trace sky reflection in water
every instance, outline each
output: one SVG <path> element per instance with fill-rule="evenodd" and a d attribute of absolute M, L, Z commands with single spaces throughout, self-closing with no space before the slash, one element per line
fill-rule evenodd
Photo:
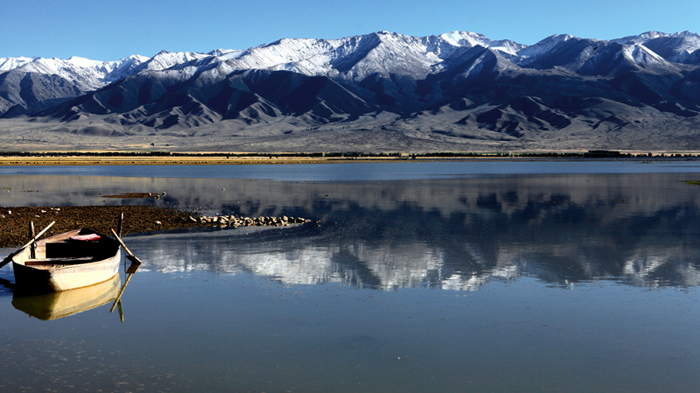
<path fill-rule="evenodd" d="M 282 181 L 375 181 L 427 179 L 490 175 L 555 174 L 622 174 L 645 173 L 695 173 L 700 171 L 700 161 L 597 161 L 575 160 L 509 162 L 505 159 L 494 161 L 439 162 L 426 163 L 418 162 L 329 164 L 265 165 L 206 165 L 184 166 L 140 166 L 46 166 L 0 167 L 0 175 L 57 175 L 90 176 L 163 177 L 192 178 L 223 178 L 260 179 Z"/>

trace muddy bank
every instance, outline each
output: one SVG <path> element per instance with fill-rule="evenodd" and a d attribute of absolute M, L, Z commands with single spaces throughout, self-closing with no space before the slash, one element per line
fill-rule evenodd
<path fill-rule="evenodd" d="M 215 226 L 222 228 L 228 227 L 235 228 L 242 226 L 287 226 L 294 224 L 315 223 L 311 220 L 299 217 L 259 217 L 217 216 L 201 216 L 195 213 L 171 208 L 148 206 L 92 206 L 48 207 L 0 207 L 0 248 L 21 246 L 30 240 L 30 222 L 34 223 L 35 233 L 39 232 L 53 221 L 56 222 L 44 237 L 79 228 L 89 228 L 111 236 L 110 228 L 117 230 L 120 216 L 124 212 L 124 220 L 121 234 L 147 233 Z"/>
<path fill-rule="evenodd" d="M 198 222 L 192 222 L 189 218 L 192 213 L 175 209 L 149 206 L 75 206 L 71 207 L 0 207 L 0 248 L 20 246 L 30 240 L 29 222 L 33 221 L 37 233 L 51 222 L 57 221 L 45 236 L 64 232 L 73 229 L 84 227 L 90 228 L 105 234 L 110 234 L 110 228 L 117 229 L 120 213 L 125 213 L 122 234 L 143 233 L 191 228 L 201 226 Z"/>

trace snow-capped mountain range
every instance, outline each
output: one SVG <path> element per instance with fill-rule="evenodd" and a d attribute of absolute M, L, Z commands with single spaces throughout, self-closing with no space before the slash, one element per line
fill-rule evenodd
<path fill-rule="evenodd" d="M 150 58 L 136 55 L 113 61 L 98 61 L 77 57 L 65 59 L 33 57 L 0 58 L 0 72 L 15 70 L 27 73 L 35 73 L 59 76 L 86 90 L 94 90 L 126 77 L 149 71 L 176 73 L 186 79 L 202 68 L 215 69 L 226 74 L 238 70 L 281 70 L 292 71 L 311 76 L 323 75 L 359 81 L 374 73 L 388 74 L 412 74 L 423 78 L 430 73 L 445 68 L 447 61 L 459 51 L 480 46 L 499 54 L 513 64 L 525 68 L 543 69 L 559 66 L 574 72 L 602 57 L 606 48 L 614 47 L 633 66 L 644 68 L 657 65 L 673 66 L 669 63 L 696 64 L 700 61 L 700 35 L 688 32 L 669 34 L 654 32 L 607 41 L 579 38 L 568 35 L 554 35 L 530 46 L 507 40 L 492 41 L 479 33 L 456 31 L 437 36 L 415 37 L 383 32 L 334 40 L 314 39 L 285 39 L 245 50 L 229 50 L 219 49 L 206 53 L 183 52 L 175 53 L 163 51 Z M 575 53 L 566 53 L 576 47 Z"/>
<path fill-rule="evenodd" d="M 274 43 L 243 50 L 230 50 L 218 49 L 208 53 L 181 52 L 177 53 L 162 51 L 151 58 L 137 55 L 114 61 L 97 61 L 76 57 L 65 60 L 53 58 L 0 58 L 0 72 L 14 70 L 44 74 L 57 75 L 87 89 L 96 89 L 128 76 L 151 71 L 168 71 L 172 74 L 178 73 L 186 78 L 192 75 L 201 67 L 214 68 L 227 73 L 237 70 L 281 70 L 294 71 L 307 75 L 342 76 L 349 79 L 360 80 L 367 74 L 382 70 L 389 72 L 406 69 L 405 60 L 409 59 L 426 74 L 435 66 L 451 55 L 458 48 L 480 46 L 492 48 L 512 58 L 526 46 L 510 41 L 492 41 L 482 35 L 466 32 L 454 32 L 432 37 L 412 37 L 384 32 L 335 40 L 307 39 L 283 39 Z"/>
<path fill-rule="evenodd" d="M 217 50 L 207 53 L 163 51 L 150 58 L 137 55 L 114 61 L 97 61 L 86 59 L 0 58 L 0 114 L 5 118 L 30 117 L 71 122 L 93 114 L 120 126 L 111 130 L 125 136 L 135 129 L 193 129 L 224 121 L 238 121 L 246 125 L 275 122 L 282 118 L 302 118 L 305 128 L 341 121 L 352 122 L 367 114 L 394 113 L 405 119 L 447 106 L 464 114 L 450 123 L 461 124 L 462 133 L 448 126 L 442 136 L 466 135 L 488 130 L 507 134 L 506 138 L 520 138 L 533 131 L 569 128 L 585 108 L 575 101 L 585 99 L 609 100 L 633 108 L 646 106 L 687 119 L 700 112 L 700 35 L 689 32 L 671 34 L 652 32 L 611 40 L 586 39 L 556 34 L 530 46 L 507 40 L 492 40 L 480 34 L 461 31 L 426 37 L 413 37 L 385 31 L 339 39 L 287 39 L 243 50 Z M 591 125 L 600 124 L 606 117 L 599 114 L 583 122 Z M 628 120 L 614 114 L 610 123 L 618 127 Z"/>

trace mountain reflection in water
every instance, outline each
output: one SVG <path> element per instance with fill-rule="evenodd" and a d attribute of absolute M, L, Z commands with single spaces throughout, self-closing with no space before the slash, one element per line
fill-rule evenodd
<path fill-rule="evenodd" d="M 225 199 L 208 201 L 225 214 L 266 215 L 280 214 L 299 215 L 322 220 L 322 225 L 258 231 L 226 230 L 201 236 L 196 234 L 129 238 L 151 267 L 163 272 L 205 270 L 229 274 L 250 273 L 275 279 L 288 284 L 306 284 L 337 282 L 354 286 L 389 290 L 404 287 L 426 287 L 450 290 L 477 290 L 491 280 L 514 280 L 523 276 L 533 277 L 556 286 L 569 287 L 581 282 L 609 280 L 636 286 L 652 287 L 669 286 L 688 287 L 700 284 L 698 228 L 700 189 L 680 181 L 689 175 L 593 175 L 525 176 L 371 183 L 364 182 L 328 184 L 237 181 L 238 199 L 256 203 L 238 204 Z"/>
<path fill-rule="evenodd" d="M 0 313 L 4 329 L 0 330 L 0 392 L 68 387 L 72 390 L 206 392 L 252 391 L 355 392 L 514 392 L 547 391 L 586 392 L 696 392 L 699 384 L 698 251 L 700 188 L 682 180 L 700 180 L 700 165 L 690 168 L 696 173 L 618 174 L 572 174 L 527 175 L 516 162 L 508 164 L 521 173 L 475 175 L 413 179 L 347 181 L 328 172 L 318 181 L 233 179 L 240 168 L 187 168 L 200 177 L 4 176 L 0 206 L 49 206 L 119 204 L 155 204 L 212 213 L 258 216 L 303 216 L 322 223 L 281 228 L 246 228 L 125 237 L 126 244 L 144 262 L 123 295 L 127 317 L 122 324 L 107 306 L 46 324 L 13 309 L 12 269 L 0 269 Z M 100 197 L 131 192 L 168 192 L 161 200 L 117 199 Z M 346 171 L 383 171 L 375 177 L 390 177 L 393 166 L 337 166 Z M 295 166 L 285 171 L 332 171 L 334 166 Z M 435 165 L 417 165 L 425 173 L 438 172 Z M 566 162 L 540 163 L 565 171 Z M 177 174 L 183 168 L 173 167 L 160 170 Z"/>

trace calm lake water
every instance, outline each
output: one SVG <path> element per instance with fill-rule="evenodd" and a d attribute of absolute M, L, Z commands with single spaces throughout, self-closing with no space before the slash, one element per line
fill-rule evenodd
<path fill-rule="evenodd" d="M 220 392 L 697 392 L 700 379 L 700 188 L 683 180 L 700 180 L 700 162 L 480 162 L 259 166 L 126 167 L 0 167 L 0 206 L 150 204 L 250 216 L 302 216 L 322 223 L 277 229 L 237 229 L 125 237 L 128 247 L 145 262 L 129 282 L 122 297 L 121 310 L 109 311 L 126 275 L 92 290 L 72 293 L 70 297 L 30 298 L 14 293 L 12 267 L 0 269 L 0 391 Z M 168 192 L 161 200 L 113 200 L 100 196 L 128 192 Z M 2 258 L 13 250 L 0 250 Z"/>

